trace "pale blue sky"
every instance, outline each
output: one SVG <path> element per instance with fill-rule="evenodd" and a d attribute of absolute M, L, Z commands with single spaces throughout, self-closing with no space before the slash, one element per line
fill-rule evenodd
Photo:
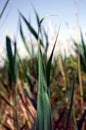
<path fill-rule="evenodd" d="M 32 7 L 32 3 L 33 4 L 39 14 L 40 18 L 47 14 L 58 14 L 61 18 L 62 25 L 61 30 L 62 35 L 64 35 L 65 37 L 66 31 L 66 23 L 70 24 L 69 25 L 69 27 L 73 27 L 75 24 L 75 9 L 74 0 L 10 0 L 8 7 L 7 7 L 5 12 L 0 22 L 0 44 L 3 38 L 4 40 L 6 33 L 6 31 L 9 30 L 12 35 L 12 36 L 16 34 L 17 27 L 18 21 L 18 11 L 16 10 L 20 10 L 28 20 L 29 16 L 31 17 L 32 23 L 34 27 L 36 26 L 36 22 L 34 12 Z M 79 22 L 82 28 L 82 30 L 86 31 L 86 6 L 86 0 L 79 0 L 79 12 L 78 10 L 79 18 Z M 53 24 L 53 26 L 56 26 L 58 23 L 58 18 L 54 17 L 52 18 L 50 18 L 50 19 Z M 0 0 L 0 12 L 3 7 L 4 3 L 7 1 L 5 0 Z"/>

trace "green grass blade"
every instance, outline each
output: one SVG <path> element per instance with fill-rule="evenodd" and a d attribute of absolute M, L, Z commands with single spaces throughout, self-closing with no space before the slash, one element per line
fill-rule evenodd
<path fill-rule="evenodd" d="M 76 53 L 79 53 L 80 55 L 80 60 L 83 70 L 86 71 L 86 47 L 83 37 L 82 32 L 80 32 L 81 36 L 80 34 L 81 38 L 81 44 L 78 45 L 74 40 L 73 40 L 75 47 L 76 45 L 76 51 L 75 49 Z"/>
<path fill-rule="evenodd" d="M 31 25 L 21 13 L 20 14 L 20 15 L 23 19 L 29 29 L 36 39 L 38 39 L 38 35 L 36 31 L 35 31 Z"/>
<path fill-rule="evenodd" d="M 82 130 L 83 129 L 83 125 L 85 125 L 86 113 L 86 109 L 85 109 L 78 123 L 78 130 Z M 84 129 L 85 129 L 85 128 L 84 127 Z"/>
<path fill-rule="evenodd" d="M 13 63 L 11 62 L 13 61 L 12 57 L 13 58 L 12 52 L 11 41 L 9 37 L 7 35 L 6 40 L 6 44 L 7 54 L 9 62 L 9 63 L 12 67 Z"/>
<path fill-rule="evenodd" d="M 85 65 L 86 68 L 86 46 L 83 38 L 82 31 L 81 33 L 81 38 L 82 50 L 82 58 L 84 59 L 82 59 Z"/>
<path fill-rule="evenodd" d="M 35 53 L 34 46 L 32 43 L 31 45 L 32 57 L 35 57 Z"/>
<path fill-rule="evenodd" d="M 52 130 L 51 117 L 51 110 L 50 99 L 48 95 L 48 89 L 47 84 L 45 71 L 43 62 L 43 58 L 40 45 L 40 40 L 38 36 L 38 50 L 39 50 L 38 54 L 38 58 L 39 72 L 39 77 L 38 90 L 37 105 L 37 121 L 36 130 Z M 40 27 L 39 30 L 40 32 Z M 39 32 L 38 35 L 39 37 Z"/>
<path fill-rule="evenodd" d="M 27 93 L 29 98 L 34 99 L 32 94 L 30 88 L 29 88 L 27 83 L 24 83 L 24 88 Z"/>
<path fill-rule="evenodd" d="M 40 26 L 40 19 L 38 14 L 35 8 L 33 7 L 35 14 L 38 27 Z"/>
<path fill-rule="evenodd" d="M 16 40 L 14 43 L 14 49 L 13 62 L 14 66 L 13 70 L 14 74 L 14 78 L 15 84 L 17 84 L 18 76 L 18 62 L 17 64 L 18 60 L 17 53 L 17 49 Z"/>
<path fill-rule="evenodd" d="M 49 87 L 50 77 L 50 71 L 51 65 L 53 54 L 57 40 L 59 32 L 59 29 L 58 31 L 54 45 L 50 56 L 46 67 L 46 72 L 47 84 Z M 60 27 L 59 28 L 60 30 Z"/>
<path fill-rule="evenodd" d="M 15 79 L 13 77 L 14 73 L 13 72 L 13 68 L 14 64 L 13 63 L 13 56 L 12 52 L 11 41 L 9 37 L 6 37 L 6 47 L 8 60 L 9 64 L 8 69 L 8 73 L 9 83 L 10 87 L 11 87 L 13 79 Z"/>
<path fill-rule="evenodd" d="M 40 25 L 40 19 L 38 14 L 35 8 L 33 8 L 35 13 L 37 23 L 38 29 Z M 42 40 L 43 43 L 43 38 L 42 27 L 40 27 L 40 33 L 41 39 L 40 44 Z"/>
<path fill-rule="evenodd" d="M 12 52 L 11 41 L 9 37 L 7 35 L 6 40 L 6 46 L 8 61 L 8 73 L 9 83 L 10 87 L 12 87 L 13 81 L 16 86 L 18 76 L 18 72 L 17 63 L 16 48 L 16 42 L 14 42 L 14 55 Z"/>
<path fill-rule="evenodd" d="M 19 21 L 20 29 L 20 34 L 25 47 L 31 59 L 32 56 L 29 48 L 24 35 L 23 33 L 21 21 Z"/>
<path fill-rule="evenodd" d="M 82 31 L 81 34 L 81 41 L 83 49 L 84 55 L 85 57 L 86 55 L 86 46 L 83 38 Z"/>
<path fill-rule="evenodd" d="M 45 50 L 45 54 L 47 54 L 49 43 L 48 38 L 49 40 L 48 35 L 45 30 L 46 29 L 43 29 L 46 42 Z"/>
<path fill-rule="evenodd" d="M 0 19 L 1 19 L 3 15 L 8 4 L 10 0 L 7 0 L 0 14 Z"/>
<path fill-rule="evenodd" d="M 77 122 L 75 113 L 75 109 L 73 105 L 73 116 L 74 126 L 75 130 L 78 130 Z"/>
<path fill-rule="evenodd" d="M 29 72 L 25 72 L 25 75 L 30 86 L 31 91 L 33 91 L 34 86 L 32 82 L 32 77 Z"/>
<path fill-rule="evenodd" d="M 31 25 L 21 13 L 19 11 L 20 16 L 22 17 L 28 28 L 31 33 L 36 39 L 37 41 L 38 39 L 38 35 L 36 31 L 35 30 Z M 43 46 L 42 40 L 41 42 L 40 40 L 40 44 Z"/>
<path fill-rule="evenodd" d="M 17 51 L 17 54 L 19 62 L 20 63 L 24 73 L 24 75 L 26 78 L 30 86 L 31 90 L 33 90 L 34 86 L 32 82 L 33 77 L 31 75 L 28 69 L 28 71 L 27 71 L 19 55 Z"/>
<path fill-rule="evenodd" d="M 74 92 L 75 86 L 76 76 L 75 78 L 76 73 L 75 73 L 73 81 L 71 88 L 71 98 L 70 96 L 71 99 L 69 109 L 68 113 L 66 126 L 66 130 L 68 130 L 70 119 L 71 114 L 72 110 L 73 103 L 74 97 Z"/>

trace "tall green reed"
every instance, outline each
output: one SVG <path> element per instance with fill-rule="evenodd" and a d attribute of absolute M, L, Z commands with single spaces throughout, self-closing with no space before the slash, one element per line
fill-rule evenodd
<path fill-rule="evenodd" d="M 52 130 L 51 115 L 51 111 L 50 96 L 50 75 L 51 63 L 53 55 L 53 54 L 57 40 L 58 34 L 57 35 L 52 51 L 48 61 L 46 65 L 43 62 L 43 57 L 40 44 L 40 40 L 39 36 L 41 23 L 42 23 L 45 18 L 45 16 L 42 20 L 41 18 L 38 34 L 38 59 L 39 71 L 38 75 L 39 74 L 38 90 L 37 103 L 37 122 L 36 129 L 38 130 L 42 129 L 40 130 Z"/>

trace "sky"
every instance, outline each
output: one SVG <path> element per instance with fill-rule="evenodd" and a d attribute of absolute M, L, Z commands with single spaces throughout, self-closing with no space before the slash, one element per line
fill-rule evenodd
<path fill-rule="evenodd" d="M 34 12 L 33 7 L 34 6 L 38 13 L 40 17 L 41 18 L 49 14 L 54 14 L 58 16 L 54 17 L 47 18 L 46 23 L 49 22 L 50 22 L 53 27 L 55 31 L 58 31 L 58 25 L 61 24 L 60 32 L 60 36 L 62 40 L 63 39 L 67 37 L 69 37 L 69 31 L 67 31 L 72 29 L 77 23 L 81 26 L 83 32 L 85 33 L 86 31 L 86 0 L 10 0 L 10 1 L 1 20 L 0 21 L 0 44 L 3 45 L 4 45 L 5 41 L 5 37 L 7 32 L 9 32 L 12 38 L 15 36 L 17 37 L 19 35 L 18 28 L 18 24 L 19 16 L 18 9 L 27 19 L 31 19 L 31 22 L 35 29 L 36 27 L 37 29 L 35 16 Z M 7 0 L 0 0 L 0 11 L 1 11 L 6 1 Z M 78 23 L 76 17 L 76 13 L 78 13 Z M 79 3 L 78 4 L 76 7 L 75 2 L 75 1 Z M 26 29 L 25 32 L 26 33 L 27 33 Z"/>
<path fill-rule="evenodd" d="M 50 20 L 54 27 L 56 27 L 57 24 L 61 22 L 61 31 L 62 35 L 65 35 L 66 28 L 70 28 L 74 26 L 76 23 L 75 13 L 76 11 L 77 10 L 79 17 L 79 23 L 83 30 L 84 29 L 85 31 L 86 21 L 85 23 L 86 14 L 86 10 L 85 6 L 86 4 L 86 0 L 77 0 L 75 1 L 79 1 L 77 8 L 79 9 L 76 9 L 74 1 L 76 0 L 42 0 L 44 1 L 40 0 L 10 0 L 10 1 L 2 18 L 0 21 L 0 39 L 2 39 L 5 34 L 6 36 L 6 31 L 9 30 L 12 35 L 15 35 L 18 27 L 18 19 L 19 13 L 18 15 L 18 10 L 23 13 L 26 18 L 29 19 L 30 16 L 32 24 L 35 28 L 36 26 L 36 22 L 34 13 L 33 9 L 33 5 L 34 6 L 38 13 L 40 17 L 41 18 L 46 15 L 49 14 L 54 14 L 58 15 L 57 17 L 49 18 L 48 19 Z M 3 7 L 6 0 L 0 0 L 0 12 Z"/>

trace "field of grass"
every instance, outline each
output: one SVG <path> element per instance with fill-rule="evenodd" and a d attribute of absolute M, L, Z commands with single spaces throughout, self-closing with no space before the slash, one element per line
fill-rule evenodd
<path fill-rule="evenodd" d="M 19 12 L 20 16 L 19 25 L 19 29 L 21 38 L 27 52 L 29 58 L 22 60 L 18 52 L 16 40 L 14 40 L 13 49 L 11 44 L 12 40 L 11 40 L 10 36 L 6 36 L 6 47 L 7 55 L 4 67 L 0 71 L 0 130 L 86 130 L 86 46 L 83 38 L 82 31 L 81 34 L 81 42 L 82 43 L 78 44 L 74 41 L 76 57 L 71 55 L 63 59 L 61 55 L 58 55 L 55 59 L 53 56 L 54 50 L 58 39 L 60 27 L 59 27 L 57 35 L 54 44 L 50 57 L 47 58 L 47 54 L 49 43 L 48 35 L 42 26 L 42 22 L 46 19 L 45 17 L 40 20 L 37 12 L 35 11 L 36 18 L 38 27 L 38 32 L 32 27 L 30 22 L 24 17 L 24 15 Z M 34 51 L 34 46 L 32 46 L 32 49 L 28 47 L 28 44 L 26 39 L 23 30 L 22 22 L 24 22 L 29 31 L 34 37 L 38 43 L 38 51 L 36 55 Z M 45 38 L 45 45 L 43 39 Z"/>

